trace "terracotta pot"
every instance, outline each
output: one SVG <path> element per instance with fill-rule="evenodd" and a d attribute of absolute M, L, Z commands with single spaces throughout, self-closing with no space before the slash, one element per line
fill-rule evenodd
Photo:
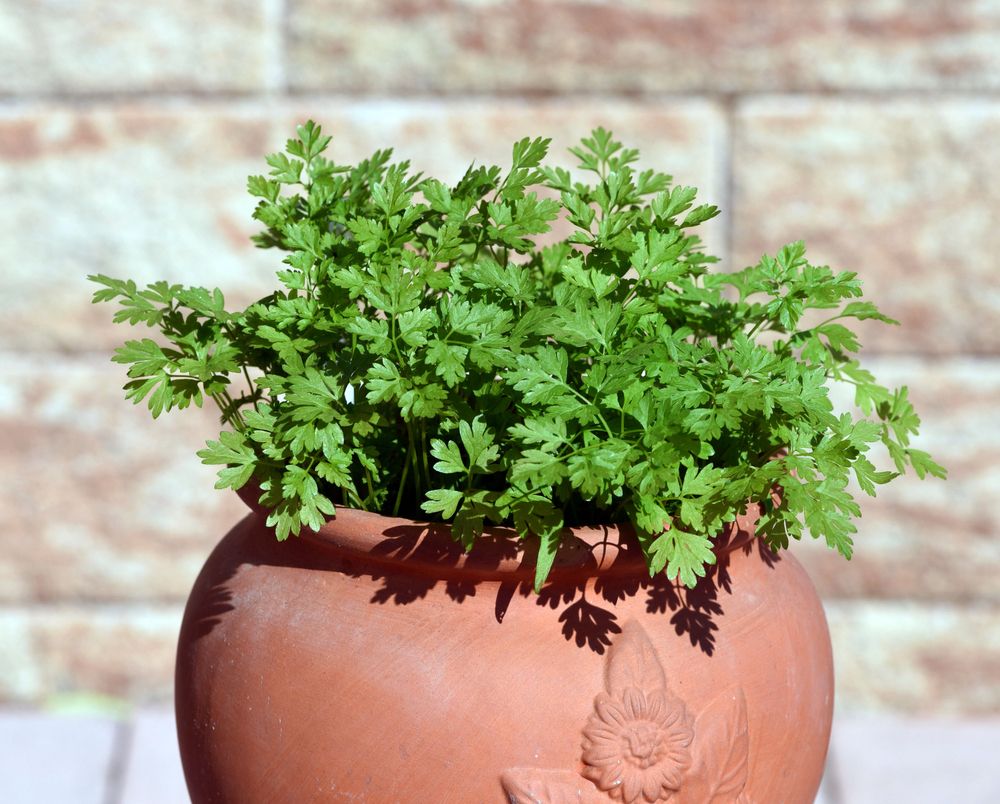
<path fill-rule="evenodd" d="M 833 685 L 831 649 L 822 607 L 805 572 L 791 555 L 772 556 L 752 535 L 753 510 L 720 538 L 714 573 L 692 592 L 648 574 L 633 537 L 621 528 L 576 529 L 558 554 L 554 580 L 537 596 L 530 591 L 533 557 L 510 532 L 499 528 L 467 555 L 452 541 L 446 528 L 343 509 L 320 533 L 277 543 L 259 511 L 251 514 L 221 540 L 195 583 L 181 629 L 176 672 L 176 702 L 181 754 L 193 802 L 520 802 L 739 802 L 812 804 L 821 779 L 831 724 Z"/>

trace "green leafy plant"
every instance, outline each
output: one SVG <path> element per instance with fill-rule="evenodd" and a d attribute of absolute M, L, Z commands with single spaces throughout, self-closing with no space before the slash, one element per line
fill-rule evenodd
<path fill-rule="evenodd" d="M 633 168 L 639 155 L 599 128 L 572 150 L 589 182 L 543 164 L 550 140 L 525 138 L 514 144 L 511 169 L 473 165 L 454 186 L 412 174 L 408 162 L 393 163 L 387 150 L 353 166 L 335 164 L 326 155 L 331 139 L 308 121 L 280 154 L 269 155 L 270 175 L 249 178 L 249 193 L 260 199 L 253 216 L 265 227 L 254 239 L 258 246 L 285 251 L 278 290 L 241 311 L 227 311 L 222 291 L 94 276 L 96 302 L 118 301 L 114 320 L 157 328 L 165 341 L 129 340 L 112 358 L 128 367 L 127 398 L 147 403 L 152 415 L 213 399 L 227 428 L 198 455 L 220 468 L 217 487 L 239 488 L 255 479 L 278 539 L 319 525 L 341 505 L 396 515 L 450 521 L 455 538 L 469 549 L 490 523 L 511 523 L 522 536 L 540 539 L 536 586 L 545 581 L 566 525 L 632 522 L 651 569 L 693 585 L 713 560 L 712 538 L 751 501 L 763 502 L 760 532 L 775 550 L 807 531 L 850 558 L 858 508 L 849 488 L 850 477 L 868 495 L 903 471 L 945 476 L 928 454 L 909 445 L 920 423 L 904 389 L 888 390 L 857 362 L 858 341 L 847 322 L 868 319 L 894 323 L 861 297 L 857 275 L 808 263 L 801 241 L 734 273 L 713 272 L 694 228 L 718 214 L 716 206 L 695 203 L 696 191 L 659 172 Z M 827 392 L 830 380 L 853 384 L 860 414 L 836 413 Z M 896 470 L 879 471 L 866 454 L 875 442 L 885 446 Z M 802 317 L 810 310 L 828 310 L 827 318 L 806 325 Z M 538 243 L 557 221 L 567 235 Z"/>

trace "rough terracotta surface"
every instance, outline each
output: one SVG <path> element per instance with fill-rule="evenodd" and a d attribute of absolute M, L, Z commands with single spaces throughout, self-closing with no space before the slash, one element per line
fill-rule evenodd
<path fill-rule="evenodd" d="M 635 545 L 615 529 L 577 529 L 558 555 L 553 582 L 537 597 L 529 591 L 533 559 L 501 531 L 466 556 L 442 529 L 343 509 L 317 536 L 277 545 L 257 512 L 228 533 L 206 564 L 188 603 L 178 649 L 176 699 L 182 758 L 193 801 L 323 801 L 338 797 L 372 801 L 604 801 L 695 802 L 747 800 L 811 804 L 820 784 L 832 713 L 832 668 L 829 639 L 821 606 L 807 577 L 791 555 L 776 560 L 751 540 L 725 554 L 713 575 L 691 592 L 649 578 Z"/>
<path fill-rule="evenodd" d="M 172 0 L 168 3 L 149 3 L 142 0 L 29 0 L 0 0 L 0 93 L 25 94 L 104 93 L 171 90 L 236 91 L 261 88 L 270 84 L 276 52 L 271 25 L 271 0 L 221 0 L 208 4 L 190 0 Z"/>
<path fill-rule="evenodd" d="M 867 294 L 903 326 L 864 325 L 862 341 L 870 351 L 940 354 L 1000 353 L 1000 327 L 984 325 L 1000 316 L 1000 277 L 995 256 L 1000 249 L 1000 150 L 988 145 L 1000 139 L 1000 104 L 990 100 L 949 99 L 921 100 L 838 100 L 826 98 L 774 98 L 741 103 L 736 121 L 733 160 L 734 264 L 743 266 L 795 239 L 805 239 L 812 261 L 859 273 Z"/>
<path fill-rule="evenodd" d="M 221 287 L 232 304 L 246 304 L 273 290 L 281 255 L 255 249 L 248 238 L 261 228 L 250 218 L 256 202 L 245 191 L 247 175 L 268 172 L 263 155 L 280 149 L 297 124 L 312 116 L 334 135 L 333 158 L 344 162 L 365 158 L 378 148 L 394 147 L 399 158 L 410 158 L 415 169 L 456 181 L 473 160 L 509 164 L 511 143 L 524 136 L 552 135 L 555 160 L 568 163 L 565 148 L 602 123 L 643 150 L 644 163 L 673 173 L 678 182 L 697 185 L 706 201 L 721 203 L 725 182 L 720 168 L 725 124 L 717 105 L 697 100 L 660 107 L 627 102 L 521 103 L 462 102 L 446 106 L 423 102 L 360 102 L 327 97 L 277 104 L 183 103 L 169 109 L 146 104 L 108 105 L 75 109 L 39 105 L 0 117 L 0 183 L 17 189 L 17 201 L 0 219 L 0 252 L 21 257 L 3 263 L 4 293 L 0 299 L 0 342 L 8 348 L 109 350 L 133 333 L 111 324 L 112 307 L 86 304 L 93 288 L 84 278 L 93 273 Z M 725 222 L 720 218 L 703 227 L 710 248 L 719 253 L 725 246 Z"/>
<path fill-rule="evenodd" d="M 764 0 L 733 2 L 729 0 L 485 0 L 290 0 L 290 84 L 296 88 L 319 90 L 333 85 L 358 91 L 423 92 L 763 91 L 815 89 L 984 88 L 1000 86 L 995 40 L 1000 27 L 1000 7 L 994 2 L 827 0 L 817 3 Z"/>

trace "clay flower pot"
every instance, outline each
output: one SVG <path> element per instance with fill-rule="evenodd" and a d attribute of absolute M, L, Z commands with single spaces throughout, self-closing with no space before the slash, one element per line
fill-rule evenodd
<path fill-rule="evenodd" d="M 547 802 L 812 803 L 821 780 L 832 714 L 832 657 L 824 613 L 807 575 L 791 555 L 773 556 L 751 534 L 757 511 L 750 510 L 720 538 L 714 571 L 693 591 L 650 576 L 633 537 L 622 527 L 575 529 L 563 543 L 551 581 L 538 596 L 530 591 L 533 557 L 512 532 L 498 527 L 465 555 L 444 527 L 343 509 L 319 532 L 278 544 L 256 510 L 226 535 L 206 563 L 192 591 L 181 630 L 176 671 L 176 704 L 182 759 L 193 802 Z"/>

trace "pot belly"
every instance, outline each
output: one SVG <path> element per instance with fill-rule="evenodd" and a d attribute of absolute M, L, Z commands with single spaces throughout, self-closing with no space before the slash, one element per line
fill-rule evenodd
<path fill-rule="evenodd" d="M 832 711 L 832 659 L 823 610 L 805 573 L 790 554 L 768 562 L 755 549 L 731 554 L 725 568 L 692 593 L 643 577 L 591 578 L 547 588 L 538 597 L 519 582 L 406 573 L 399 565 L 369 563 L 301 539 L 277 544 L 258 515 L 250 515 L 222 540 L 197 580 L 185 614 L 177 658 L 176 701 L 182 758 L 193 802 L 550 802 L 589 801 L 812 802 L 822 776 Z"/>

